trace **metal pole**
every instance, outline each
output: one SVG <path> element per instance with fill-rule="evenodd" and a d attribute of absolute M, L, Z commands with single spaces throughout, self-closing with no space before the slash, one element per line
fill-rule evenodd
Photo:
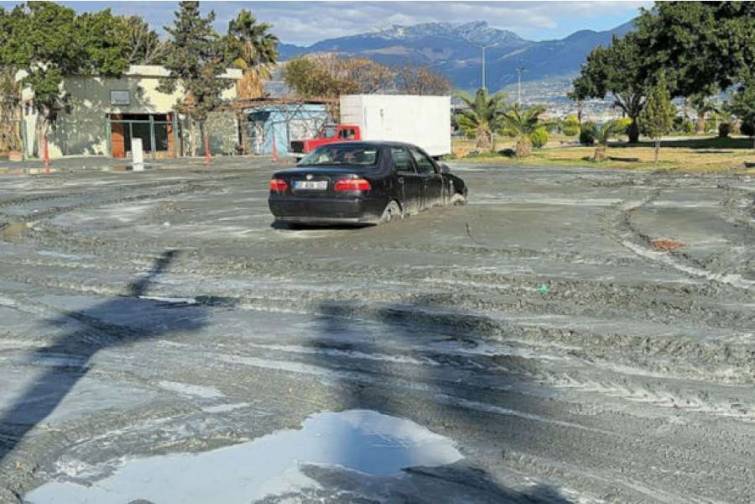
<path fill-rule="evenodd" d="M 150 113 L 149 117 L 150 137 L 150 143 L 151 157 L 153 160 L 156 159 L 156 143 L 155 132 L 154 115 Z"/>
<path fill-rule="evenodd" d="M 174 141 L 173 144 L 174 145 L 173 152 L 173 158 L 183 156 L 183 142 L 178 130 L 179 126 L 177 112 L 172 112 L 171 117 L 173 124 L 173 130 L 172 132 Z M 180 141 L 180 146 L 178 145 Z"/>
<path fill-rule="evenodd" d="M 519 106 L 521 106 L 521 75 L 524 70 L 524 67 L 519 66 L 516 70 L 518 75 L 518 97 L 517 101 Z"/>
<path fill-rule="evenodd" d="M 485 51 L 486 47 L 482 45 L 482 89 L 485 90 L 486 88 L 486 84 L 485 65 Z"/>

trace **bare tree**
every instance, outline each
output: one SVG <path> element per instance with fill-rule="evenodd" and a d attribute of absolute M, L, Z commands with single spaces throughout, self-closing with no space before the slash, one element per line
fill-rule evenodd
<path fill-rule="evenodd" d="M 344 58 L 334 54 L 328 53 L 304 56 L 295 58 L 286 63 L 284 71 L 284 81 L 301 97 L 336 97 L 342 94 L 359 93 L 369 94 L 393 89 L 395 78 L 394 70 L 366 58 Z"/>
<path fill-rule="evenodd" d="M 448 95 L 452 90 L 452 85 L 446 77 L 434 72 L 425 66 L 417 66 L 405 65 L 398 69 L 396 77 L 396 84 L 397 90 L 405 94 L 428 95 Z"/>

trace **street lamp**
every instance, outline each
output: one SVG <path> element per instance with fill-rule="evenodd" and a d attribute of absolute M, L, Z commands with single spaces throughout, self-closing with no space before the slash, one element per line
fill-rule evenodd
<path fill-rule="evenodd" d="M 476 46 L 482 49 L 482 54 L 481 77 L 481 88 L 486 90 L 486 74 L 485 69 L 486 65 L 485 54 L 485 49 L 493 47 L 497 44 L 492 44 L 487 46 L 481 45 Z"/>
<path fill-rule="evenodd" d="M 520 66 L 516 68 L 516 69 L 518 77 L 518 97 L 517 102 L 520 107 L 521 105 L 521 77 L 522 73 L 526 70 L 524 66 Z"/>

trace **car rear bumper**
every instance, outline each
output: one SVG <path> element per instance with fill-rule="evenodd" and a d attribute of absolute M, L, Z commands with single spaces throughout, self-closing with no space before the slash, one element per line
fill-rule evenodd
<path fill-rule="evenodd" d="M 276 220 L 306 224 L 338 224 L 347 223 L 354 224 L 378 222 L 387 203 L 384 199 L 359 197 L 355 198 L 321 198 L 286 196 L 270 196 L 269 201 L 269 207 Z"/>

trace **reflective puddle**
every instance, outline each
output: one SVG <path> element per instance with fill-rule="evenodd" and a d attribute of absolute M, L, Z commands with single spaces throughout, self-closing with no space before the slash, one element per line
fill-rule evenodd
<path fill-rule="evenodd" d="M 298 470 L 301 464 L 334 465 L 372 475 L 390 475 L 399 473 L 403 468 L 415 466 L 438 466 L 452 463 L 462 458 L 452 441 L 411 421 L 366 410 L 352 410 L 338 413 L 328 412 L 312 415 L 303 422 L 301 429 L 280 431 L 249 442 L 200 453 L 181 453 L 145 458 L 121 460 L 110 476 L 93 482 L 72 481 L 70 476 L 47 483 L 27 494 L 24 499 L 31 504 L 54 503 L 75 503 L 122 504 L 139 500 L 159 504 L 166 503 L 249 502 L 262 497 L 319 485 Z"/>

